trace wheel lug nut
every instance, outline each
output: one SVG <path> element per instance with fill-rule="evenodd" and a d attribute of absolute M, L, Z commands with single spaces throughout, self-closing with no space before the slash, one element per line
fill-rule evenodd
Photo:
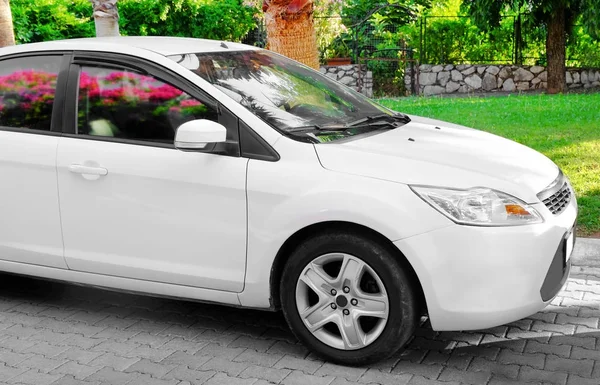
<path fill-rule="evenodd" d="M 333 290 L 332 288 L 331 293 L 334 297 L 337 293 L 338 292 L 334 289 Z"/>
<path fill-rule="evenodd" d="M 344 315 L 349 315 L 349 313 L 350 313 L 348 309 L 344 309 L 343 312 Z"/>
<path fill-rule="evenodd" d="M 348 286 L 345 286 L 343 289 L 344 293 L 349 293 L 350 289 Z"/>
<path fill-rule="evenodd" d="M 331 306 L 331 308 L 335 310 L 336 308 L 337 310 L 337 305 L 334 303 L 332 303 Z"/>
<path fill-rule="evenodd" d="M 358 302 L 356 299 L 352 299 L 351 302 L 352 305 L 355 306 L 359 303 Z"/>

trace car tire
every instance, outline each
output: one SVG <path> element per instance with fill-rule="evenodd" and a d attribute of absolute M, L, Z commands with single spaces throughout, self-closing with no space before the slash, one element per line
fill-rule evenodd
<path fill-rule="evenodd" d="M 329 361 L 344 365 L 361 366 L 387 358 L 404 346 L 413 334 L 419 320 L 419 307 L 415 281 L 407 263 L 402 257 L 373 237 L 340 231 L 320 234 L 305 241 L 292 252 L 283 271 L 280 284 L 280 297 L 282 309 L 289 326 L 296 337 L 317 355 Z"/>

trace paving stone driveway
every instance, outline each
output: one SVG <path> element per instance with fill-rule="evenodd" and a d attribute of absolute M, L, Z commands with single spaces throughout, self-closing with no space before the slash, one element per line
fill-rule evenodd
<path fill-rule="evenodd" d="M 319 361 L 294 339 L 280 314 L 227 308 L 219 306 L 137 296 L 0 274 L 0 383 L 41 385 L 54 384 L 204 384 L 261 385 L 270 383 L 291 385 L 408 384 L 508 384 L 517 383 L 600 384 L 600 266 L 574 266 L 567 286 L 546 310 L 524 320 L 491 329 L 472 332 L 434 332 L 423 325 L 406 350 L 392 358 L 368 368 L 347 368 Z"/>

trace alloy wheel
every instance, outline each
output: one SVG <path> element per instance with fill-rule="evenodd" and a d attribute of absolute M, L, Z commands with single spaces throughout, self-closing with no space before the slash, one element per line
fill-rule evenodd
<path fill-rule="evenodd" d="M 304 268 L 297 281 L 295 296 L 297 310 L 305 326 L 318 340 L 331 347 L 342 350 L 355 350 L 363 348 L 374 342 L 383 332 L 389 316 L 389 302 L 388 295 L 381 279 L 369 265 L 359 258 L 345 253 L 329 253 L 315 258 Z"/>

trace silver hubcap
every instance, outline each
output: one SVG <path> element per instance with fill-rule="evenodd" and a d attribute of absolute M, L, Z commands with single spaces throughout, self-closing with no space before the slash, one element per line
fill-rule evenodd
<path fill-rule="evenodd" d="M 342 350 L 355 350 L 368 346 L 378 338 L 386 325 L 389 314 L 389 300 L 382 281 L 372 268 L 359 258 L 344 253 L 332 253 L 317 257 L 303 269 L 296 285 L 296 303 L 299 314 L 308 330 L 318 339 L 329 346 Z"/>

